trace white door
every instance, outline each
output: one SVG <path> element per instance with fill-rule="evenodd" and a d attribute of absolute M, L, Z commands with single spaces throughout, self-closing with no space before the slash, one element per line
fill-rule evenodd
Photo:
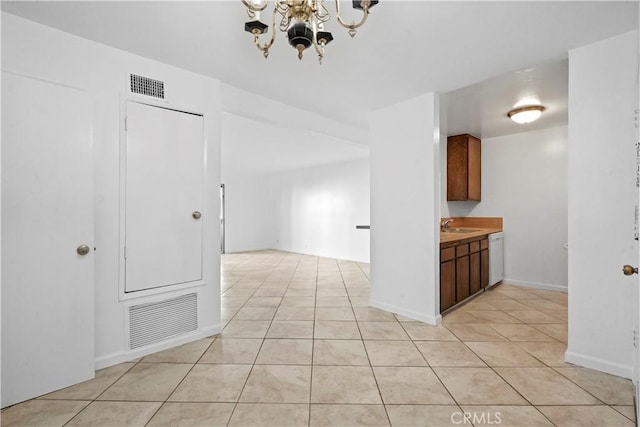
<path fill-rule="evenodd" d="M 125 291 L 131 292 L 202 280 L 202 238 L 204 183 L 204 145 L 202 116 L 128 101 L 126 123 L 125 253 Z"/>
<path fill-rule="evenodd" d="M 640 275 L 637 275 L 637 279 L 638 285 L 635 290 L 634 307 L 634 356 L 632 378 L 635 388 L 635 398 L 636 420 L 640 419 L 640 336 Z M 636 179 L 636 184 L 638 191 L 638 202 L 640 202 L 640 66 L 637 70 L 637 85 L 636 90 L 638 96 L 636 100 L 635 121 L 636 157 L 637 166 Z M 636 204 L 635 232 L 637 240 L 638 236 L 638 230 L 640 218 L 638 218 L 639 212 L 639 208 Z M 640 250 L 637 266 L 640 267 Z M 640 39 L 638 46 L 640 58 Z M 637 13 L 640 20 L 640 8 Z"/>
<path fill-rule="evenodd" d="M 92 378 L 94 373 L 93 191 L 92 152 L 90 126 L 90 102 L 86 93 L 67 87 L 2 71 L 2 286 L 2 350 L 2 407 Z M 88 253 L 81 256 L 76 249 L 81 245 L 87 245 Z"/>
<path fill-rule="evenodd" d="M 633 382 L 635 386 L 636 420 L 640 419 L 640 341 L 640 275 L 637 276 L 638 285 L 635 290 L 636 295 L 634 307 L 635 311 L 634 340 L 634 351 Z M 637 73 L 638 86 L 637 84 L 638 97 L 636 102 L 635 119 L 636 141 L 637 169 L 636 184 L 638 191 L 638 200 L 640 203 L 640 66 Z M 639 208 L 636 204 L 636 227 L 640 227 L 638 215 L 639 215 Z M 638 45 L 640 58 L 640 40 Z M 637 267 L 640 267 L 640 260 L 639 258 Z M 640 17 L 640 8 L 638 12 Z M 636 234 L 639 232 L 636 228 Z"/>
<path fill-rule="evenodd" d="M 640 340 L 639 334 L 640 328 L 640 275 L 636 275 L 637 283 L 636 289 L 634 291 L 635 296 L 634 301 L 634 326 L 633 335 L 634 333 L 633 342 L 634 347 L 633 354 L 633 361 L 632 380 L 635 387 L 636 415 L 636 419 L 640 419 L 640 405 L 637 404 L 640 402 Z M 638 196 L 640 201 L 640 187 L 638 187 Z M 639 258 L 636 265 L 640 267 L 640 260 Z M 640 250 L 639 252 L 639 257 L 640 259 Z M 638 143 L 640 147 L 640 142 L 638 142 Z"/>

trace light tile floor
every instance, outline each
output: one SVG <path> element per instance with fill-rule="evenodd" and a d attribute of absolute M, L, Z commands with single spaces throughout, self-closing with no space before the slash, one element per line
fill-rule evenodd
<path fill-rule="evenodd" d="M 631 384 L 628 380 L 566 364 L 563 360 L 567 339 L 567 294 L 500 284 L 445 316 L 442 325 L 435 327 L 368 307 L 369 265 L 273 251 L 223 255 L 222 314 L 226 326 L 222 334 L 96 372 L 96 379 L 2 410 L 2 425 L 45 426 L 165 426 L 174 425 L 215 426 L 444 426 L 449 425 L 552 426 L 633 426 L 635 421 Z"/>

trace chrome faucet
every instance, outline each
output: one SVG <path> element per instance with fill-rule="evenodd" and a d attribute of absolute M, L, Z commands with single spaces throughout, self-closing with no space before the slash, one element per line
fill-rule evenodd
<path fill-rule="evenodd" d="M 450 219 L 443 220 L 441 223 L 441 231 L 446 232 L 449 228 L 449 224 L 454 221 L 452 218 L 448 218 Z"/>

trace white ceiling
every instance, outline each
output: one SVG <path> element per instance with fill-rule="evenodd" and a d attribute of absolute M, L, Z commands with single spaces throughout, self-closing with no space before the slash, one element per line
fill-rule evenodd
<path fill-rule="evenodd" d="M 565 125 L 568 120 L 568 59 L 533 66 L 523 70 L 509 73 L 448 93 L 443 100 L 447 113 L 447 135 L 469 133 L 481 139 Z M 515 123 L 506 116 L 510 109 L 527 105 L 543 105 L 545 110 L 541 118 L 534 122 L 523 125 Z"/>
<path fill-rule="evenodd" d="M 79 1 L 2 2 L 2 10 L 112 46 L 213 77 L 231 85 L 357 126 L 366 127 L 369 111 L 427 92 L 445 93 L 538 64 L 553 64 L 565 59 L 569 50 L 637 28 L 638 2 L 515 1 L 511 2 L 404 1 L 382 0 L 372 11 L 368 22 L 353 40 L 333 21 L 328 27 L 335 37 L 321 66 L 309 50 L 301 62 L 280 33 L 267 61 L 252 44 L 251 36 L 242 29 L 247 16 L 240 1 L 152 2 Z M 478 98 L 477 106 L 466 112 L 462 110 L 449 120 L 452 128 L 488 135 L 505 131 L 492 120 L 502 121 L 522 83 L 541 91 L 542 101 L 551 108 L 546 115 L 550 120 L 556 107 L 554 92 L 559 86 L 557 76 L 547 85 L 547 76 L 553 75 L 554 65 L 537 68 L 531 73 L 507 74 L 507 80 L 488 93 L 487 85 L 470 90 L 469 96 Z M 452 93 L 452 106 L 466 92 Z M 532 87 L 528 75 L 537 83 Z M 345 13 L 353 11 L 345 4 Z"/>
<path fill-rule="evenodd" d="M 241 1 L 70 1 L 1 1 L 1 10 L 92 40 L 218 79 L 227 84 L 353 125 L 367 128 L 367 112 L 428 92 L 439 92 L 447 112 L 448 135 L 468 133 L 484 138 L 567 124 L 567 51 L 572 49 L 637 28 L 638 2 L 516 1 L 507 2 L 411 1 L 382 0 L 372 11 L 368 21 L 353 40 L 333 21 L 326 27 L 335 36 L 321 66 L 310 50 L 300 62 L 283 33 L 279 35 L 267 61 L 252 44 L 252 37 L 242 29 L 247 17 Z M 302 168 L 367 157 L 368 147 L 308 131 L 287 129 L 226 113 L 223 119 L 223 167 L 258 173 Z M 537 98 L 547 109 L 539 121 L 525 126 L 513 124 L 505 115 L 524 96 Z M 357 17 L 346 2 L 343 6 L 344 15 Z"/>

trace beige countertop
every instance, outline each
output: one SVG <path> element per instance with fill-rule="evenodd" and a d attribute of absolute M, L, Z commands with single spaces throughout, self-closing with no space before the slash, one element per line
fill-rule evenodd
<path fill-rule="evenodd" d="M 445 232 L 440 232 L 440 243 L 448 243 L 457 241 L 461 241 L 467 239 L 481 237 L 490 234 L 503 231 L 501 228 L 490 228 L 468 227 L 463 228 L 471 228 L 475 231 L 461 233 Z"/>
<path fill-rule="evenodd" d="M 503 221 L 502 217 L 451 217 L 452 222 L 449 224 L 450 228 L 471 229 L 475 231 L 462 233 L 440 232 L 440 243 L 446 246 L 452 246 L 451 242 L 461 242 L 468 239 L 478 240 L 478 238 L 494 233 L 503 231 Z M 442 217 L 441 224 L 443 219 Z"/>

